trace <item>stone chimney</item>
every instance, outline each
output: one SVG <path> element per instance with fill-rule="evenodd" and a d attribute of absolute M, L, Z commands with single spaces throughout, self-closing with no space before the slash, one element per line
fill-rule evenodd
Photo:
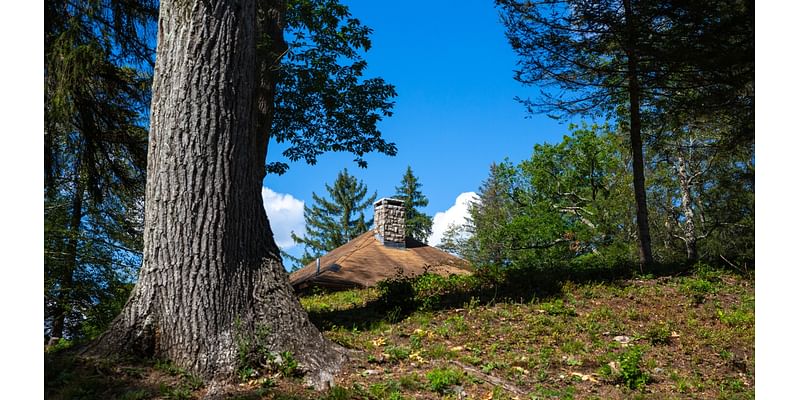
<path fill-rule="evenodd" d="M 384 245 L 390 247 L 405 248 L 405 208 L 402 200 L 387 198 L 383 198 L 374 203 L 374 212 L 375 234 L 376 238 Z"/>

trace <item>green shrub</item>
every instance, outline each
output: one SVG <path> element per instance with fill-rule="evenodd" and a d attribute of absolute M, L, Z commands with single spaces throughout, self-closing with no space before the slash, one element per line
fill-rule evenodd
<path fill-rule="evenodd" d="M 299 364 L 297 360 L 293 357 L 292 353 L 288 351 L 280 352 L 281 361 L 278 365 L 278 369 L 283 377 L 294 377 L 299 375 Z"/>
<path fill-rule="evenodd" d="M 652 344 L 656 345 L 663 344 L 667 344 L 670 342 L 672 333 L 668 325 L 660 323 L 650 328 L 647 332 L 645 336 Z"/>
<path fill-rule="evenodd" d="M 446 390 L 452 386 L 460 384 L 462 380 L 462 374 L 454 370 L 447 368 L 442 369 L 435 369 L 427 373 L 426 376 L 429 382 L 429 386 L 430 390 L 443 394 L 444 394 Z"/>
<path fill-rule="evenodd" d="M 716 286 L 710 281 L 700 277 L 694 278 L 687 278 L 681 287 L 681 290 L 691 298 L 694 305 L 698 305 L 704 303 L 707 296 L 716 292 Z"/>
<path fill-rule="evenodd" d="M 377 288 L 379 292 L 378 304 L 382 310 L 400 312 L 410 312 L 416 309 L 416 303 L 415 292 L 413 284 L 413 278 L 401 276 L 396 277 L 382 281 L 377 283 Z"/>
<path fill-rule="evenodd" d="M 599 374 L 604 377 L 613 381 L 623 384 L 629 388 L 634 389 L 641 389 L 650 381 L 650 377 L 642 370 L 641 365 L 643 351 L 639 346 L 634 346 L 628 348 L 617 356 L 613 362 L 603 365 L 600 369 Z M 611 367 L 611 363 L 616 364 L 616 368 Z"/>
<path fill-rule="evenodd" d="M 73 346 L 74 342 L 63 338 L 59 338 L 57 342 L 52 345 L 45 348 L 46 353 L 54 353 L 69 348 Z"/>
<path fill-rule="evenodd" d="M 390 346 L 386 348 L 385 353 L 388 354 L 391 359 L 398 360 L 403 360 L 408 358 L 411 354 L 411 350 L 404 346 Z"/>
<path fill-rule="evenodd" d="M 641 348 L 637 346 L 634 346 L 629 348 L 621 354 L 619 358 L 620 374 L 620 378 L 625 385 L 632 389 L 641 389 L 647 384 L 650 378 L 641 368 L 640 364 L 642 359 L 643 352 Z"/>
<path fill-rule="evenodd" d="M 570 307 L 561 299 L 555 299 L 553 302 L 543 303 L 539 306 L 549 315 L 556 316 L 560 315 L 569 316 L 577 316 L 577 313 L 574 308 Z"/>

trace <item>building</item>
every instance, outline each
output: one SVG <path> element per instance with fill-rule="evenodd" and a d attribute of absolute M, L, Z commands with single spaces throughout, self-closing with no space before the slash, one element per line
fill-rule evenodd
<path fill-rule="evenodd" d="M 319 287 L 335 290 L 373 286 L 382 280 L 399 276 L 412 277 L 427 272 L 448 276 L 452 274 L 470 274 L 469 265 L 465 260 L 405 236 L 405 211 L 402 200 L 383 198 L 374 203 L 374 228 L 326 254 L 291 274 L 289 279 L 295 290 L 302 291 L 312 287 Z"/>

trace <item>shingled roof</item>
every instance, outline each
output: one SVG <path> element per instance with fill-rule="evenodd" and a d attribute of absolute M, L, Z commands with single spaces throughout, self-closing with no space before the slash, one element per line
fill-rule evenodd
<path fill-rule="evenodd" d="M 446 276 L 453 274 L 469 274 L 469 264 L 465 261 L 441 250 L 427 245 L 404 235 L 405 225 L 405 209 L 401 200 L 388 198 L 384 198 L 375 202 L 375 227 L 291 274 L 289 278 L 295 290 L 301 291 L 309 287 L 316 286 L 332 289 L 343 289 L 373 286 L 382 280 L 400 275 L 410 277 L 428 272 Z"/>
<path fill-rule="evenodd" d="M 427 272 L 448 276 L 452 274 L 470 274 L 468 263 L 462 259 L 409 237 L 405 238 L 405 248 L 383 245 L 373 231 L 369 231 L 319 258 L 319 273 L 317 269 L 317 260 L 313 261 L 290 275 L 290 282 L 296 290 L 302 290 L 312 286 L 318 286 L 330 289 L 344 289 L 374 286 L 379 281 L 397 276 L 399 272 L 404 276 L 415 276 Z"/>

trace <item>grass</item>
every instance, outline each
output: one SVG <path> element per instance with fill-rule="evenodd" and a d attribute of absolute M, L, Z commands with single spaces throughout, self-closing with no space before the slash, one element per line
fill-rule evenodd
<path fill-rule="evenodd" d="M 728 272 L 704 268 L 687 276 L 631 277 L 610 280 L 572 279 L 539 286 L 527 294 L 514 288 L 485 288 L 478 282 L 462 278 L 452 281 L 439 277 L 404 283 L 405 287 L 311 294 L 300 299 L 315 324 L 332 340 L 358 352 L 339 375 L 338 386 L 320 395 L 304 387 L 300 379 L 292 378 L 293 370 L 279 371 L 265 384 L 254 379 L 243 382 L 232 399 L 389 399 L 492 398 L 573 398 L 577 399 L 692 398 L 753 399 L 755 380 L 754 341 L 755 301 L 753 281 Z M 202 382 L 170 364 L 138 361 L 120 364 L 94 364 L 68 357 L 68 350 L 46 353 L 46 398 L 61 399 L 101 398 L 120 399 L 195 399 L 203 396 Z M 461 367 L 467 366 L 529 394 L 521 397 Z M 414 298 L 393 303 L 381 293 L 403 291 Z M 517 277 L 516 281 L 529 285 L 533 278 Z"/>

